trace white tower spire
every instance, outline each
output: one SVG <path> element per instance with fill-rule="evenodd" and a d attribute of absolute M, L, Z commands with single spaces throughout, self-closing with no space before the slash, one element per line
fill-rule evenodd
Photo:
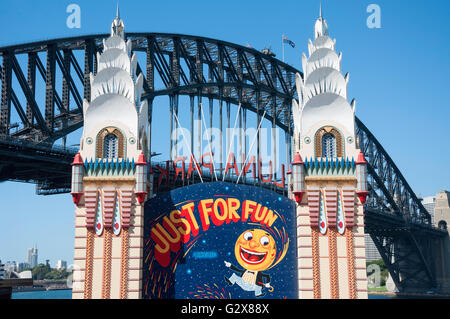
<path fill-rule="evenodd" d="M 350 136 L 354 139 L 354 101 L 351 105 L 347 99 L 347 88 L 349 77 L 348 73 L 344 76 L 341 72 L 341 64 L 342 54 L 335 53 L 335 46 L 336 40 L 332 39 L 328 36 L 328 27 L 326 19 L 323 16 L 322 5 L 320 5 L 319 16 L 315 24 L 315 36 L 314 41 L 310 40 L 308 45 L 309 57 L 303 54 L 302 59 L 304 78 L 297 74 L 296 82 L 299 100 L 293 102 L 294 119 L 296 135 L 296 148 L 301 150 L 305 138 L 312 140 L 318 127 L 322 123 L 327 122 L 336 127 L 342 128 L 341 130 L 347 132 L 343 135 Z M 312 148 L 310 152 L 302 153 L 302 156 L 313 156 Z"/>
<path fill-rule="evenodd" d="M 91 99 L 84 102 L 84 136 L 96 137 L 98 133 L 97 129 L 109 123 L 114 123 L 115 127 L 120 128 L 138 142 L 126 147 L 129 158 L 133 157 L 137 160 L 141 150 L 146 151 L 142 140 L 145 134 L 148 125 L 147 116 L 147 100 L 140 101 L 143 88 L 143 74 L 137 75 L 137 55 L 133 53 L 131 40 L 125 41 L 124 36 L 124 24 L 119 15 L 119 9 L 117 5 L 117 15 L 114 19 L 111 26 L 111 36 L 103 41 L 103 53 L 97 53 L 97 60 L 98 68 L 96 76 L 91 73 Z M 84 145 L 91 149 L 88 156 L 95 156 L 95 143 Z M 137 153 L 133 154 L 133 148 Z M 83 153 L 87 150 L 82 148 Z"/>
<path fill-rule="evenodd" d="M 111 36 L 118 36 L 124 38 L 124 30 L 125 26 L 123 21 L 120 17 L 119 4 L 117 1 L 116 17 L 113 21 L 111 27 Z"/>
<path fill-rule="evenodd" d="M 316 39 L 321 36 L 325 36 L 328 35 L 328 26 L 326 21 L 323 17 L 323 14 L 322 3 L 320 3 L 319 13 L 319 17 L 316 22 L 315 27 L 315 39 Z"/>

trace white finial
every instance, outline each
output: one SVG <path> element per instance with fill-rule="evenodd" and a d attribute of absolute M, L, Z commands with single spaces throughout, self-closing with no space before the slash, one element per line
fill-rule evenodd
<path fill-rule="evenodd" d="M 121 18 L 120 19 L 119 2 L 117 2 L 117 5 L 116 18 L 113 20 L 111 28 L 111 36 L 116 35 L 121 37 L 124 38 L 124 24 Z"/>
<path fill-rule="evenodd" d="M 319 12 L 319 17 L 316 22 L 315 29 L 315 38 L 317 38 L 321 36 L 328 35 L 328 26 L 326 21 L 323 17 L 323 12 L 322 1 L 320 1 Z"/>

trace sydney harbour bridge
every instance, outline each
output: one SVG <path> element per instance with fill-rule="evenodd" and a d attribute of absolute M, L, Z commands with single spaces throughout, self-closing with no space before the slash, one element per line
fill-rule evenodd
<path fill-rule="evenodd" d="M 291 140 L 293 133 L 293 122 L 291 108 L 292 99 L 296 98 L 295 77 L 297 73 L 303 76 L 301 71 L 277 59 L 268 50 L 262 51 L 215 39 L 178 34 L 148 33 L 127 33 L 127 38 L 132 41 L 132 50 L 140 56 L 136 72 L 145 76 L 143 98 L 148 100 L 150 126 L 156 114 L 166 113 L 172 130 L 177 127 L 180 98 L 187 99 L 188 110 L 180 110 L 190 117 L 191 149 L 195 149 L 194 116 L 201 121 L 201 105 L 209 105 L 209 127 L 213 126 L 213 112 L 219 116 L 218 126 L 231 128 L 234 121 L 230 118 L 231 108 L 241 108 L 239 127 L 257 127 L 263 117 L 273 127 L 285 132 L 287 162 L 292 159 Z M 0 48 L 1 69 L 0 148 L 0 181 L 17 181 L 37 184 L 37 194 L 46 195 L 70 192 L 71 172 L 70 165 L 77 150 L 66 147 L 66 137 L 83 126 L 83 99 L 90 100 L 90 73 L 97 74 L 96 54 L 102 51 L 103 41 L 109 34 L 49 40 Z M 433 246 L 448 235 L 447 230 L 433 227 L 430 216 L 395 164 L 380 143 L 360 120 L 356 118 L 357 130 L 357 141 L 368 162 L 369 184 L 370 193 L 365 206 L 365 231 L 370 234 L 400 291 L 425 291 L 436 288 L 438 280 Z M 187 181 L 179 179 L 176 183 L 159 187 L 160 192 L 186 183 L 201 182 L 194 177 Z M 254 185 L 260 181 L 230 175 L 226 179 Z M 169 97 L 165 108 L 152 102 L 159 96 Z M 261 143 L 266 143 L 257 132 L 256 152 L 259 162 Z M 156 166 L 164 166 L 152 160 L 155 181 L 160 177 Z M 272 189 L 282 194 L 288 192 L 284 187 L 271 185 Z M 247 122 L 247 112 L 257 119 L 253 125 Z M 167 165 L 167 180 L 176 172 Z M 244 143 L 242 152 L 245 158 L 248 145 Z M 220 154 L 226 153 L 225 146 L 221 144 Z M 172 139 L 167 140 L 172 151 Z M 223 165 L 218 173 L 222 177 Z M 63 145 L 54 143 L 61 140 Z M 152 147 L 153 152 L 160 151 Z"/>

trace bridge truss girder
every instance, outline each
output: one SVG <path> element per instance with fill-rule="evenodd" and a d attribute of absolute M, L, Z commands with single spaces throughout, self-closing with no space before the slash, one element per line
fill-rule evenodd
<path fill-rule="evenodd" d="M 439 230 L 432 225 L 431 216 L 417 197 L 393 161 L 378 141 L 362 122 L 356 117 L 357 137 L 359 146 L 365 155 L 368 162 L 368 179 L 369 195 L 365 207 L 366 232 L 369 233 L 388 268 L 395 283 L 400 291 L 409 291 L 412 287 L 424 289 L 429 289 L 436 286 L 436 280 L 435 269 L 431 255 L 434 240 L 448 236 L 447 232 Z"/>
<path fill-rule="evenodd" d="M 290 112 L 285 112 L 296 94 L 295 79 L 296 69 L 270 56 L 253 49 L 213 39 L 173 34 L 137 33 L 128 33 L 127 38 L 132 41 L 133 51 L 145 55 L 145 69 L 138 65 L 137 74 L 141 73 L 145 76 L 143 97 L 152 101 L 156 96 L 167 95 L 185 95 L 212 98 L 241 106 L 261 115 L 266 112 L 265 118 L 286 131 L 290 130 L 292 123 Z M 104 34 L 94 36 L 64 39 L 0 48 L 2 63 L 0 74 L 2 89 L 0 116 L 0 134 L 41 143 L 52 143 L 81 127 L 83 122 L 82 113 L 83 98 L 90 100 L 90 72 L 97 73 L 96 53 L 103 50 L 103 41 L 108 35 Z M 35 97 L 37 73 L 45 86 L 45 104 L 41 108 Z M 11 123 L 11 106 L 13 106 L 20 120 L 16 132 L 11 132 L 16 123 Z M 27 75 L 22 69 L 17 57 L 27 57 Z M 56 87 L 56 77 L 61 77 L 61 87 Z M 20 91 L 22 99 L 18 98 L 16 91 Z M 13 78 L 17 80 L 18 85 L 13 85 Z M 45 56 L 46 61 L 45 66 L 41 59 Z"/>

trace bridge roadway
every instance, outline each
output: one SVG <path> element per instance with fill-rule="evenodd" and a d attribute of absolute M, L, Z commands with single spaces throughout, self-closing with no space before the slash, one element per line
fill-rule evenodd
<path fill-rule="evenodd" d="M 9 181 L 16 181 L 36 184 L 36 192 L 41 195 L 46 195 L 70 192 L 71 180 L 71 167 L 70 165 L 77 150 L 73 149 L 65 149 L 61 147 L 43 144 L 39 144 L 12 138 L 0 137 L 0 182 Z"/>
<path fill-rule="evenodd" d="M 95 54 L 102 50 L 102 40 L 109 35 L 103 34 L 30 43 L 0 48 L 1 67 L 0 71 L 1 89 L 0 122 L 0 181 L 19 181 L 37 184 L 37 194 L 45 195 L 68 192 L 70 188 L 71 171 L 70 166 L 76 150 L 51 145 L 57 140 L 63 138 L 83 126 L 81 90 L 85 99 L 90 99 L 90 72 L 96 73 L 97 68 Z M 241 105 L 243 109 L 255 113 L 259 124 L 262 115 L 272 123 L 272 127 L 278 127 L 285 131 L 289 157 L 293 124 L 290 109 L 292 98 L 296 98 L 295 74 L 301 72 L 266 53 L 227 42 L 208 38 L 176 34 L 150 33 L 128 33 L 126 37 L 132 41 L 132 50 L 145 55 L 145 67 L 138 66 L 138 73 L 145 75 L 144 88 L 144 97 L 148 99 L 152 115 L 154 98 L 163 95 L 169 95 L 171 115 L 178 112 L 178 95 L 189 96 L 192 122 L 195 98 L 200 106 L 202 97 L 209 101 L 211 111 L 214 99 L 219 101 L 220 124 L 222 121 L 222 104 L 226 103 L 229 126 L 229 104 Z M 371 235 L 398 288 L 402 291 L 425 291 L 438 286 L 435 264 L 435 242 L 448 237 L 448 231 L 433 227 L 430 216 L 386 151 L 362 122 L 356 118 L 357 140 L 368 161 L 369 195 L 365 208 L 366 231 Z M 45 85 L 45 103 L 39 103 L 36 99 L 37 74 Z M 62 77 L 62 88 L 56 86 L 57 76 Z M 247 178 L 244 183 L 253 185 L 257 182 Z M 285 189 L 272 189 L 284 195 Z M 173 187 L 184 186 L 179 180 Z M 201 182 L 197 179 L 184 183 Z M 164 186 L 159 191 L 171 189 Z M 22 65 L 26 65 L 26 75 Z M 274 187 L 262 184 L 261 187 Z M 41 61 L 45 56 L 46 64 Z M 205 175 L 205 180 L 212 178 Z"/>

